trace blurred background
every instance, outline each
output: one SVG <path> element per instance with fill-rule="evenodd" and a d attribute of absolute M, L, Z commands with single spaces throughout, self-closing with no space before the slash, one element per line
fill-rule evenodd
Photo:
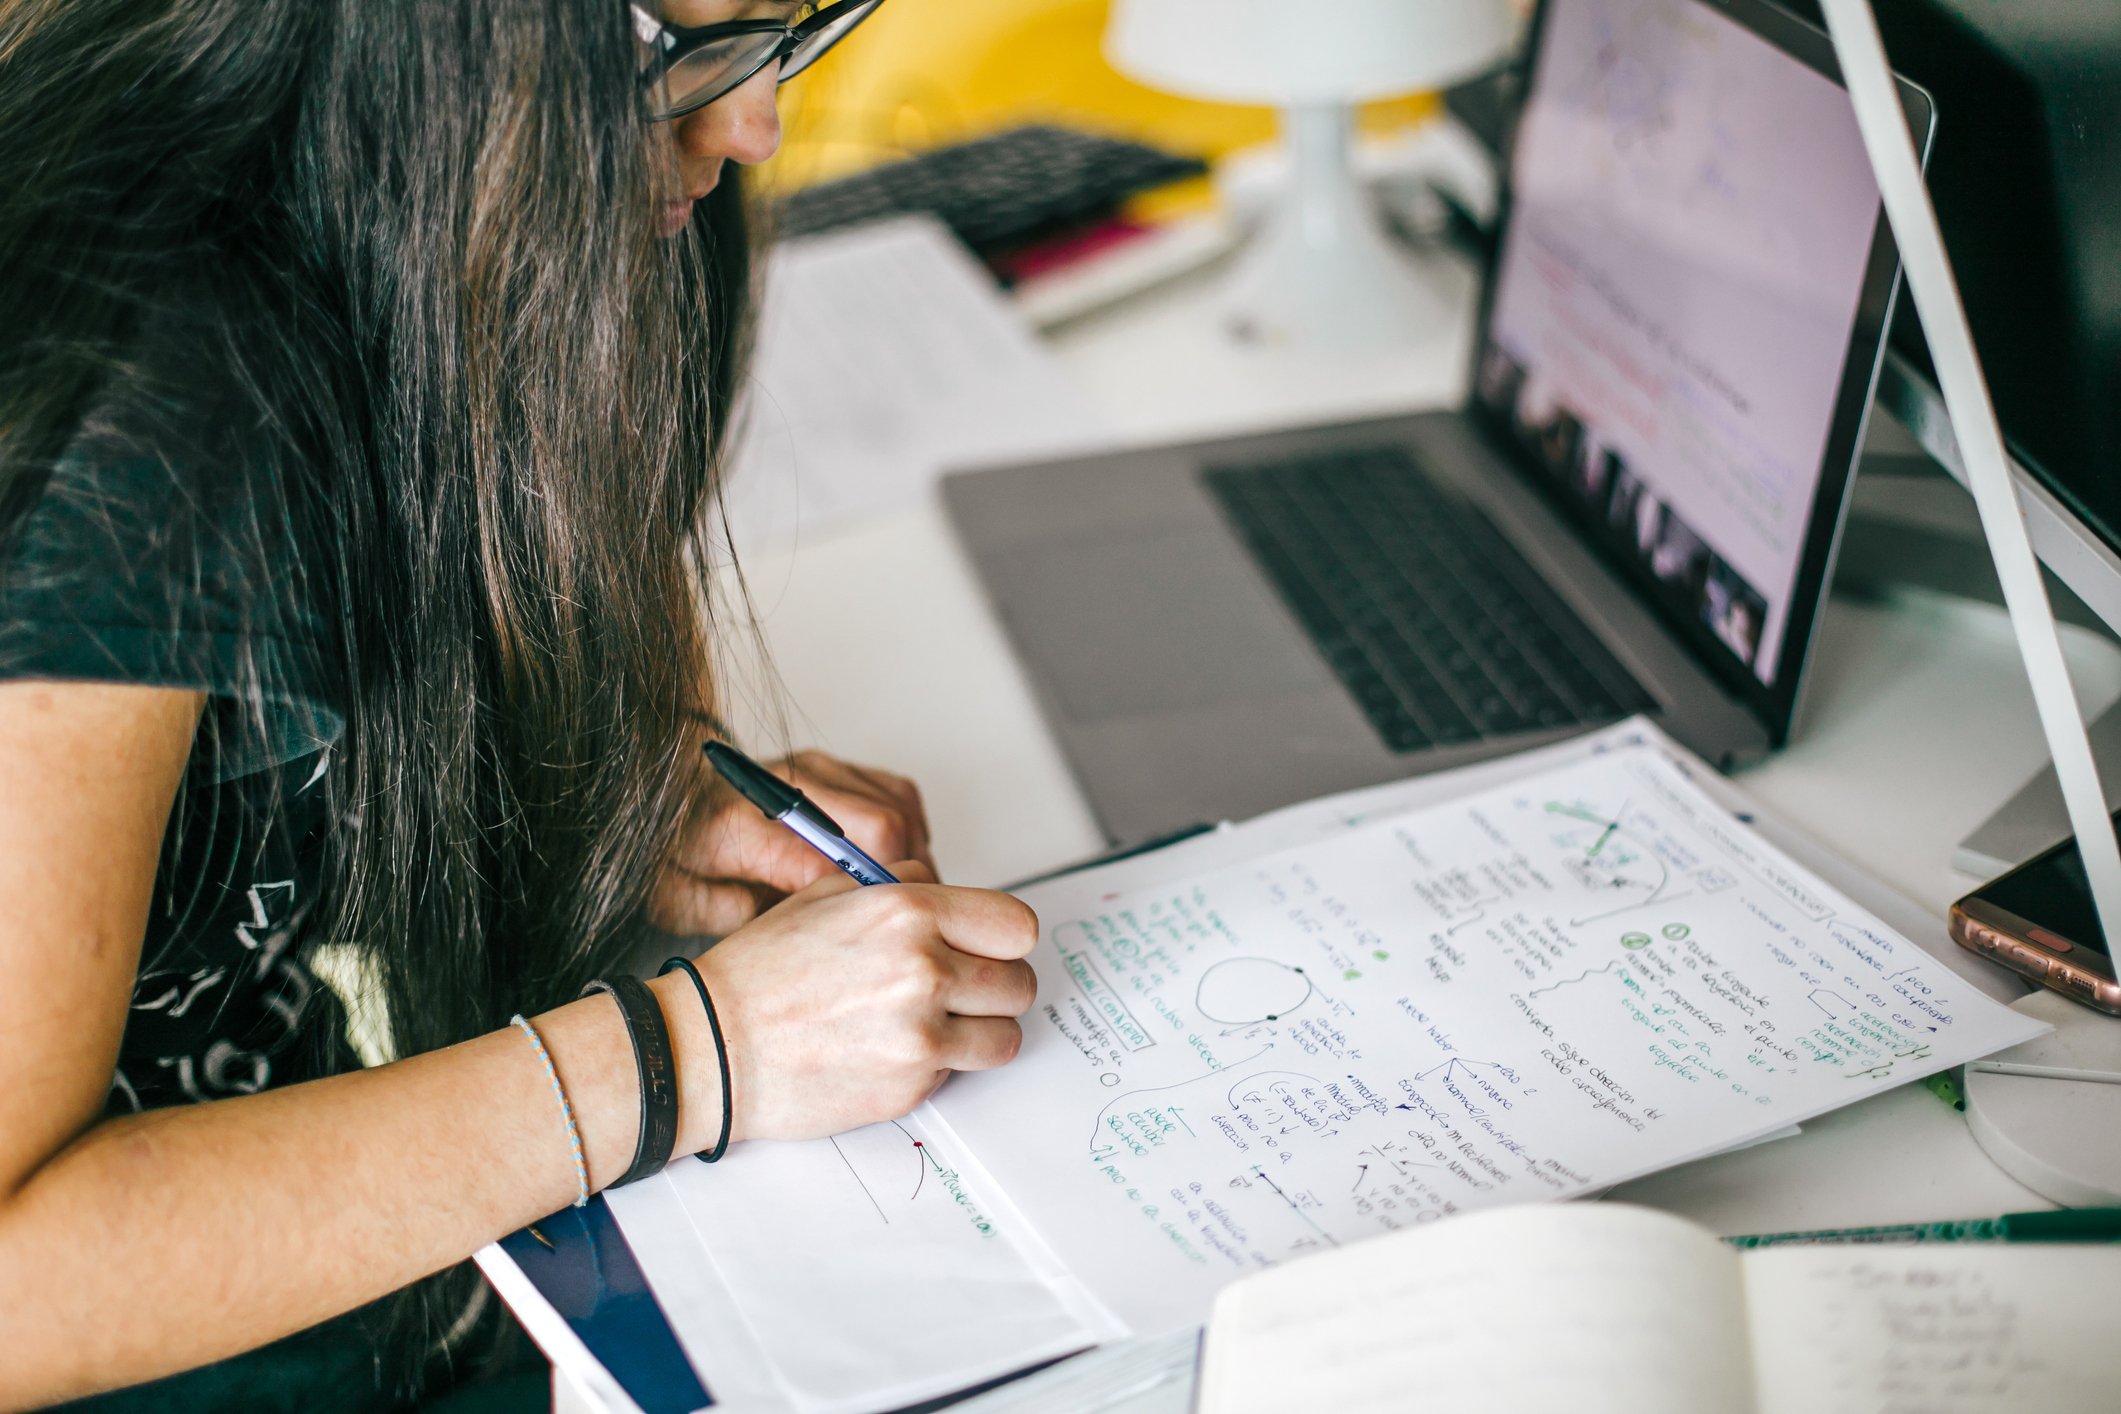
<path fill-rule="evenodd" d="M 1080 127 L 1212 161 L 1272 140 L 1277 126 L 1273 108 L 1195 101 L 1152 90 L 1119 74 L 1103 54 L 1112 0 L 890 0 L 823 63 L 790 88 L 783 105 L 787 131 L 783 154 L 765 172 L 770 188 L 783 192 L 1029 122 Z M 1366 132 L 1388 133 L 1410 129 L 1438 111 L 1433 96 L 1419 95 L 1364 105 L 1360 119 Z M 1204 204 L 1212 199 L 1205 181 L 1163 196 L 1156 210 Z"/>

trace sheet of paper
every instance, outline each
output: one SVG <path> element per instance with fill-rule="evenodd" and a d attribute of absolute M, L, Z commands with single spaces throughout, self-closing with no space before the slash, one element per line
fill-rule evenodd
<path fill-rule="evenodd" d="M 1752 1398 L 1744 1297 L 1736 1256 L 1705 1231 L 1651 1209 L 1600 1206 L 1485 1214 L 1329 1254 L 1232 1288 L 1217 1304 L 1209 1330 L 1199 1393 L 1200 1414 L 1271 1414 L 1298 1409 L 1332 1410 L 1337 1414 L 1395 1414 L 1408 1410 L 1507 1410 L 1514 1414 L 1743 1414 Z"/>
<path fill-rule="evenodd" d="M 718 1414 L 791 1408 L 772 1361 L 744 1320 L 742 1304 L 722 1279 L 711 1255 L 698 1240 L 674 1185 L 657 1178 L 606 1190 L 604 1196 L 687 1359 L 709 1393 Z M 688 1157 L 677 1162 L 702 1167 Z"/>
<path fill-rule="evenodd" d="M 1201 1332 L 1189 1329 L 1160 1337 L 1115 1341 L 951 1406 L 952 1414 L 1190 1414 Z"/>
<path fill-rule="evenodd" d="M 1645 739 L 1523 779 L 1211 872 L 1120 887 L 1097 873 L 1030 890 L 1046 931 L 1034 960 L 1041 986 L 1021 1057 L 1003 1072 L 956 1077 L 931 1105 L 959 1150 L 973 1153 L 1088 1289 L 1131 1330 L 1147 1335 L 1196 1323 L 1222 1284 L 1280 1260 L 1486 1205 L 1579 1195 L 1731 1146 L 2028 1037 L 2038 1026 L 1988 1000 L 1845 896 L 1807 875 L 1693 785 L 1684 766 Z"/>
<path fill-rule="evenodd" d="M 693 1327 L 689 1345 L 734 1345 L 736 1329 L 750 1340 L 743 1362 L 762 1357 L 782 1398 L 744 1406 L 864 1414 L 974 1384 L 1098 1344 L 1117 1332 L 1070 1299 L 1075 1284 L 973 1166 L 930 1133 L 916 1115 L 815 1142 L 740 1144 L 715 1166 L 680 1161 L 646 1187 L 665 1187 L 682 1207 L 721 1292 L 692 1311 L 725 1322 L 719 1330 L 674 1312 L 674 1324 Z M 718 1367 L 712 1358 L 699 1366 L 713 1378 Z"/>
<path fill-rule="evenodd" d="M 2121 1401 L 2121 1351 L 2113 1340 L 2109 1313 L 2121 1280 L 2121 1248 L 1991 1244 L 1919 1244 L 1907 1246 L 1785 1248 L 1750 1252 L 1743 1259 L 1762 1414 L 1865 1414 L 1881 1410 L 1950 1414 L 2040 1414 L 2114 1409 Z"/>
<path fill-rule="evenodd" d="M 725 492 L 729 528 L 739 554 L 777 546 L 883 511 L 920 503 L 943 470 L 1038 457 L 1107 443 L 1091 407 L 1002 296 L 989 276 L 942 225 L 926 217 L 911 217 L 785 242 L 767 260 L 757 349 Z"/>

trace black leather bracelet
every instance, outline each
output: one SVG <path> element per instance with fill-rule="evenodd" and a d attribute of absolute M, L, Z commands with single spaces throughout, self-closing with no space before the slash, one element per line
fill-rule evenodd
<path fill-rule="evenodd" d="M 672 957 L 664 963 L 658 975 L 664 975 L 675 969 L 682 969 L 693 983 L 706 1013 L 717 1052 L 723 1107 L 723 1114 L 717 1141 L 711 1150 L 695 1154 L 696 1159 L 711 1164 L 723 1158 L 730 1140 L 733 1120 L 733 1095 L 731 1089 L 729 1059 L 726 1044 L 717 1013 L 701 974 L 690 960 L 682 957 Z"/>
<path fill-rule="evenodd" d="M 636 1149 L 630 1167 L 614 1186 L 627 1184 L 659 1172 L 670 1160 L 678 1133 L 679 1115 L 674 1059 L 668 1029 L 654 994 L 639 979 L 623 976 L 589 982 L 581 995 L 601 990 L 614 998 L 626 1025 L 636 1062 L 641 1101 L 640 1122 Z"/>

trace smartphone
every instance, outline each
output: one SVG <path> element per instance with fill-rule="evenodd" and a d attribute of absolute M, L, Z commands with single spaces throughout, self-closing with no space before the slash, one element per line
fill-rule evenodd
<path fill-rule="evenodd" d="M 1959 944 L 2097 1010 L 2121 1016 L 2121 982 L 2117 982 L 2108 941 L 2100 925 L 2080 852 L 2073 837 L 1960 899 L 1950 911 L 1950 932 Z"/>

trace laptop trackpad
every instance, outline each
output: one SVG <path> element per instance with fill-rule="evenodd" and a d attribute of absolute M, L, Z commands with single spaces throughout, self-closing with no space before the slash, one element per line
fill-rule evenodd
<path fill-rule="evenodd" d="M 1338 691 L 1332 678 L 1238 545 L 1218 528 L 1164 530 L 1132 535 L 1111 527 L 1091 537 L 1022 548 L 1009 557 L 1007 575 L 1013 583 L 1003 594 L 1016 642 L 1038 660 L 1070 720 L 1090 721 L 1246 699 L 1273 698 Z"/>

